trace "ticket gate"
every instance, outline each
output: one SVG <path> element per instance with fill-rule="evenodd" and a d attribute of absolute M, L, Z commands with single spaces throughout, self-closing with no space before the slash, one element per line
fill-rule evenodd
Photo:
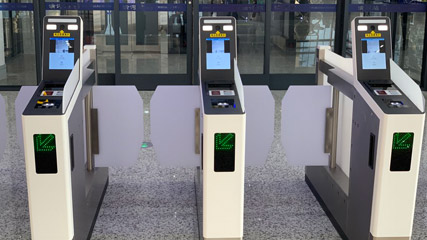
<path fill-rule="evenodd" d="M 305 177 L 307 183 L 321 204 L 342 237 L 346 239 L 411 239 L 425 116 L 425 100 L 419 87 L 391 58 L 391 45 L 390 20 L 386 17 L 357 17 L 352 22 L 352 44 L 353 59 L 346 59 L 330 51 L 330 47 L 319 47 L 317 54 L 317 79 L 320 86 L 290 87 L 283 100 L 282 111 L 282 142 L 290 162 L 306 166 Z"/>
<path fill-rule="evenodd" d="M 108 166 L 127 165 L 137 160 L 143 133 L 142 101 L 135 87 L 121 86 L 112 86 L 106 87 L 96 86 L 96 46 L 83 46 L 83 23 L 80 17 L 69 16 L 61 17 L 47 15 L 44 19 L 43 32 L 43 63 L 42 80 L 38 87 L 26 87 L 21 89 L 16 101 L 17 131 L 22 133 L 23 148 L 25 155 L 31 234 L 31 239 L 75 239 L 89 239 L 96 221 L 109 181 Z M 123 109 L 123 105 L 129 106 L 129 109 Z"/>
<path fill-rule="evenodd" d="M 196 181 L 196 188 L 199 219 L 200 237 L 206 239 L 243 239 L 244 185 L 245 165 L 263 165 L 272 144 L 274 127 L 274 101 L 267 86 L 249 86 L 243 87 L 237 65 L 236 28 L 236 20 L 232 17 L 201 17 L 200 22 L 199 39 L 200 43 L 199 56 L 199 86 L 158 86 L 151 100 L 151 138 L 159 161 L 166 166 L 197 167 Z"/>

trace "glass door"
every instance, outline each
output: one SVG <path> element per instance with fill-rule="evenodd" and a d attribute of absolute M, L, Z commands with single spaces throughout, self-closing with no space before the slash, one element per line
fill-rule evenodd
<path fill-rule="evenodd" d="M 123 0 L 120 4 L 120 58 L 121 72 L 117 84 L 134 84 L 140 89 L 154 89 L 157 85 L 166 84 L 170 85 L 191 84 L 192 70 L 192 57 L 191 44 L 192 36 L 191 1 L 183 0 Z"/>
<path fill-rule="evenodd" d="M 239 71 L 242 76 L 242 80 L 245 84 L 257 82 L 259 84 L 269 84 L 266 77 L 265 58 L 265 49 L 266 5 L 265 0 L 199 0 L 198 11 L 195 12 L 195 21 L 198 22 L 200 17 L 205 16 L 232 16 L 236 18 L 237 38 L 237 55 Z"/>
<path fill-rule="evenodd" d="M 269 37 L 270 51 L 269 57 L 270 65 L 270 88 L 275 89 L 286 89 L 289 85 L 304 84 L 315 84 L 315 79 L 314 75 L 316 70 L 316 49 L 318 45 L 322 45 L 334 47 L 337 4 L 337 0 L 273 0 L 271 8 L 271 36 Z"/>
<path fill-rule="evenodd" d="M 36 85 L 37 83 L 34 28 L 34 8 L 32 0 L 4 0 L 0 2 L 0 87 L 8 89 L 18 88 L 22 85 Z"/>
<path fill-rule="evenodd" d="M 393 56 L 393 60 L 413 79 L 419 84 L 421 80 L 422 65 L 425 30 L 426 14 L 427 6 L 423 3 L 417 3 L 413 1 L 393 1 L 389 2 L 370 0 L 352 0 L 349 7 L 350 15 L 350 22 L 357 16 L 387 16 L 391 19 Z M 352 54 L 351 49 L 351 25 L 349 24 L 346 47 L 346 55 L 350 58 Z"/>
<path fill-rule="evenodd" d="M 115 72 L 115 42 L 113 25 L 114 19 L 114 0 L 95 0 L 91 1 L 63 0 L 50 0 L 45 2 L 46 15 L 78 15 L 82 18 L 84 26 L 84 44 L 95 44 L 97 47 L 97 60 L 99 79 L 101 83 L 106 81 L 105 78 L 112 79 Z"/>

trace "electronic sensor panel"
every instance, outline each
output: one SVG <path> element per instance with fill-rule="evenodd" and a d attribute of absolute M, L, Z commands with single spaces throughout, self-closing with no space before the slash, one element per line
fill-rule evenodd
<path fill-rule="evenodd" d="M 384 38 L 363 38 L 362 41 L 362 69 L 366 70 L 375 69 L 386 69 L 386 59 L 385 46 L 385 42 Z"/>
<path fill-rule="evenodd" d="M 207 70 L 230 70 L 231 68 L 230 45 L 230 39 L 228 38 L 210 38 L 206 39 L 206 45 L 207 49 L 206 54 L 206 66 Z"/>
<path fill-rule="evenodd" d="M 56 143 L 55 134 L 34 134 L 33 137 L 36 171 L 37 174 L 55 174 L 58 172 L 57 169 Z"/>
<path fill-rule="evenodd" d="M 390 171 L 409 171 L 411 166 L 412 153 L 414 137 L 414 133 L 410 132 L 401 132 L 397 133 L 394 133 L 393 136 L 392 150 L 391 159 Z"/>
<path fill-rule="evenodd" d="M 74 66 L 74 38 L 50 38 L 49 64 L 49 70 L 72 70 Z"/>
<path fill-rule="evenodd" d="M 233 172 L 235 169 L 235 133 L 215 133 L 214 138 L 215 142 L 214 151 L 214 172 Z"/>

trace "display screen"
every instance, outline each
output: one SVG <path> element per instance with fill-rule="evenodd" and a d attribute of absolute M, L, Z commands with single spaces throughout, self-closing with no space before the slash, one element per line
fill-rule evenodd
<path fill-rule="evenodd" d="M 57 167 L 56 144 L 56 140 L 54 134 L 33 134 L 34 149 L 36 172 L 38 174 L 53 174 L 57 173 Z"/>
<path fill-rule="evenodd" d="M 382 38 L 366 38 L 362 39 L 362 69 L 366 70 L 381 69 L 386 69 L 386 61 L 385 44 L 385 40 Z"/>
<path fill-rule="evenodd" d="M 74 38 L 50 38 L 49 64 L 49 70 L 72 70 L 74 66 Z"/>
<path fill-rule="evenodd" d="M 231 69 L 230 45 L 230 39 L 228 38 L 208 38 L 207 41 L 207 45 L 206 64 L 207 70 L 227 70 Z"/>
<path fill-rule="evenodd" d="M 408 171 L 410 170 L 412 154 L 414 135 L 414 133 L 401 132 L 399 133 L 394 133 L 393 136 L 392 149 L 391 160 L 390 171 Z"/>
<path fill-rule="evenodd" d="M 215 140 L 214 153 L 214 172 L 233 172 L 235 169 L 235 133 L 216 133 L 214 136 Z"/>

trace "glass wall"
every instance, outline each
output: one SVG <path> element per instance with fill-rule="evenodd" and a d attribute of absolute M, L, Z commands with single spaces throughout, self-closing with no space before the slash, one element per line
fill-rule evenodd
<path fill-rule="evenodd" d="M 199 11 L 199 17 L 204 16 L 231 16 L 236 17 L 238 66 L 241 74 L 262 74 L 264 71 L 264 49 L 265 27 L 265 0 L 213 0 L 200 0 Z"/>
<path fill-rule="evenodd" d="M 419 84 L 421 80 L 421 72 L 422 66 L 425 23 L 426 14 L 423 9 L 421 4 L 417 10 L 417 5 L 406 4 L 391 4 L 383 1 L 365 0 L 352 0 L 349 8 L 350 12 L 350 22 L 348 28 L 346 47 L 346 53 L 347 57 L 352 57 L 351 32 L 351 21 L 358 16 L 388 16 L 391 20 L 391 25 L 393 40 L 393 60 L 413 79 Z M 420 12 L 413 12 L 416 11 L 420 10 Z M 394 5 L 399 8 L 395 8 Z"/>
<path fill-rule="evenodd" d="M 121 69 L 121 73 L 126 74 L 183 74 L 187 73 L 187 46 L 188 42 L 187 35 L 188 28 L 187 24 L 186 5 L 186 0 L 123 0 L 120 9 L 120 25 Z M 174 11 L 166 11 L 170 9 Z"/>
<path fill-rule="evenodd" d="M 2 21 L 0 21 L 0 85 L 36 85 L 37 83 L 36 68 L 34 26 L 33 1 L 31 0 L 13 1 L 14 5 L 9 5 L 12 1 L 0 1 L 1 10 L 0 15 Z"/>
<path fill-rule="evenodd" d="M 113 17 L 114 0 L 99 0 L 87 1 L 81 0 L 79 1 L 75 0 L 71 1 L 67 0 L 50 0 L 45 3 L 46 11 L 46 15 L 78 15 L 83 19 L 84 27 L 84 44 L 96 44 L 97 48 L 97 57 L 98 73 L 115 73 L 114 40 Z"/>
<path fill-rule="evenodd" d="M 280 73 L 315 73 L 315 54 L 317 45 L 325 45 L 333 47 L 335 34 L 336 0 L 275 0 L 272 5 L 271 28 L 270 72 L 275 74 Z"/>
<path fill-rule="evenodd" d="M 316 48 L 320 44 L 334 48 L 337 9 L 338 0 L 160 0 L 39 0 L 0 0 L 0 13 L 3 20 L 0 24 L 0 67 L 0 86 L 36 85 L 37 80 L 35 37 L 39 35 L 33 26 L 45 15 L 80 15 L 84 22 L 84 44 L 96 44 L 100 82 L 107 84 L 134 84 L 140 89 L 153 89 L 160 84 L 190 84 L 197 75 L 197 57 L 192 56 L 193 49 L 197 53 L 198 42 L 194 42 L 193 29 L 201 16 L 234 16 L 237 21 L 237 45 L 239 69 L 245 84 L 266 84 L 275 89 L 285 89 L 291 84 L 305 84 L 314 83 Z M 391 19 L 393 38 L 393 58 L 415 81 L 420 82 L 423 62 L 424 34 L 427 5 L 412 1 L 350 0 L 348 22 L 358 16 L 387 16 Z M 346 33 L 345 52 L 347 57 L 351 57 L 351 31 L 349 23 Z M 38 7 L 46 11 L 41 12 Z"/>
<path fill-rule="evenodd" d="M 423 54 L 425 25 L 425 21 L 426 13 L 397 13 L 395 36 L 394 55 L 393 59 L 410 77 L 419 83 L 421 80 L 421 75 Z"/>

